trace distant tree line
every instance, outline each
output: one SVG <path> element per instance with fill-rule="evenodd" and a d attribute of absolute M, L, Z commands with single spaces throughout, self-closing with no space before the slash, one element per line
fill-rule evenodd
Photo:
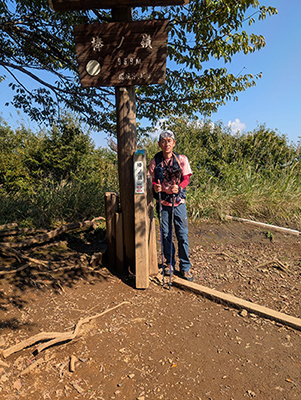
<path fill-rule="evenodd" d="M 300 181 L 301 173 L 299 145 L 288 141 L 287 137 L 262 125 L 251 132 L 234 134 L 220 123 L 214 125 L 209 121 L 193 121 L 183 118 L 173 118 L 166 123 L 176 134 L 176 151 L 188 155 L 193 172 L 188 192 L 188 211 L 191 218 L 222 218 L 227 214 L 258 219 L 270 222 L 288 221 L 292 226 L 300 226 L 301 196 Z M 42 130 L 35 133 L 24 127 L 13 130 L 2 120 L 0 124 L 0 223 L 16 222 L 29 226 L 50 226 L 58 223 L 88 219 L 104 214 L 104 192 L 109 191 L 118 191 L 117 156 L 113 146 L 106 148 L 97 148 L 91 139 L 88 131 L 84 131 L 79 121 L 67 115 L 59 124 L 55 124 L 48 130 Z M 147 150 L 148 160 L 158 151 L 157 140 L 151 137 L 140 139 L 139 146 Z"/>

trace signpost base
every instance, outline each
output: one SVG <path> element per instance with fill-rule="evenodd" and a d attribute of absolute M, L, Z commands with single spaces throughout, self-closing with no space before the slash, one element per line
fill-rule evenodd
<path fill-rule="evenodd" d="M 158 272 L 158 266 L 156 246 L 156 242 L 153 207 L 152 184 L 151 177 L 147 177 L 146 160 L 146 154 L 145 150 L 137 150 L 134 155 L 134 178 L 135 188 L 134 192 L 135 226 L 135 264 L 136 288 L 145 289 L 149 287 L 149 276 Z"/>

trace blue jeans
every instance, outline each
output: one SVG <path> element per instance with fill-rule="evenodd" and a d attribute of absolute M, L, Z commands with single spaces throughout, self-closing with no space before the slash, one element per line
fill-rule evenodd
<path fill-rule="evenodd" d="M 174 208 L 174 229 L 178 242 L 178 251 L 180 266 L 180 271 L 189 271 L 191 264 L 189 258 L 188 226 L 188 221 L 186 207 L 185 203 L 183 203 L 178 206 Z M 168 206 L 162 206 L 161 217 L 162 225 L 163 247 L 164 256 L 168 264 L 170 264 L 171 254 L 172 256 L 172 262 L 171 260 L 174 269 L 175 265 L 175 248 L 174 243 L 171 243 L 171 227 L 172 207 Z M 159 206 L 157 203 L 157 212 Z"/>

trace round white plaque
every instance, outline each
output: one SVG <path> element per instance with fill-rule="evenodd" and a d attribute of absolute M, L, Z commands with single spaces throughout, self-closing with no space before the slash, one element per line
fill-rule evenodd
<path fill-rule="evenodd" d="M 86 70 L 89 75 L 91 76 L 95 76 L 99 74 L 101 70 L 101 67 L 98 61 L 94 60 L 90 60 L 87 64 L 86 66 Z"/>

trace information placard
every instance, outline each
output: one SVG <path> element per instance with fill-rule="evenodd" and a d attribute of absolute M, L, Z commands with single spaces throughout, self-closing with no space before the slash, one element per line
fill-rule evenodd
<path fill-rule="evenodd" d="M 102 24 L 99 23 L 75 26 L 74 31 L 76 50 L 79 67 L 79 76 L 83 87 L 120 86 L 160 84 L 164 83 L 166 71 L 167 46 L 168 34 L 168 20 L 152 20 L 150 21 L 118 22 Z"/>
<path fill-rule="evenodd" d="M 144 187 L 145 189 L 145 172 L 143 168 L 143 162 L 141 161 L 137 161 L 135 162 L 134 163 L 134 174 L 135 190 L 135 194 L 144 194 L 145 192 Z"/>

